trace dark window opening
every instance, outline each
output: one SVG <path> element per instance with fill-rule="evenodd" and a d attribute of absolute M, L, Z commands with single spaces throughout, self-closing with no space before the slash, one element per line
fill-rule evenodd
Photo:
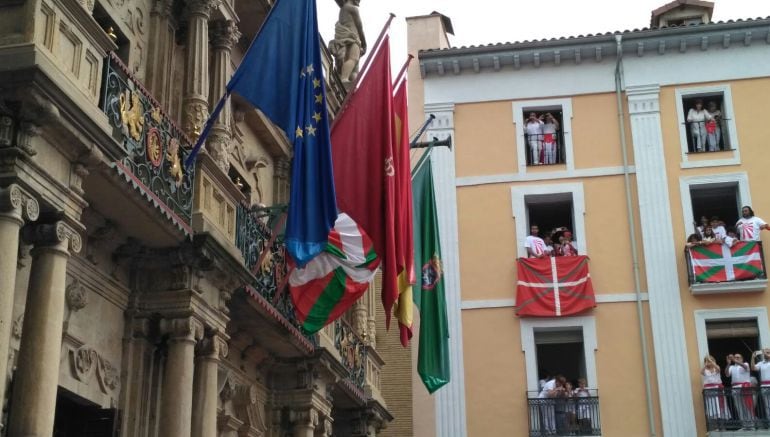
<path fill-rule="evenodd" d="M 564 138 L 563 113 L 561 106 L 551 106 L 553 107 L 524 108 L 521 115 L 523 122 L 522 127 L 524 135 L 524 144 L 527 166 L 562 164 L 566 163 L 566 151 Z M 536 122 L 529 125 L 528 121 L 531 117 L 531 114 L 535 114 L 535 118 L 543 123 Z"/>
<path fill-rule="evenodd" d="M 53 437 L 113 437 L 118 435 L 117 409 L 102 409 L 97 405 L 67 390 L 59 387 L 57 397 Z"/>
<path fill-rule="evenodd" d="M 562 375 L 575 387 L 577 387 L 577 379 L 586 377 L 586 371 L 583 334 L 580 327 L 561 329 L 546 328 L 536 329 L 534 333 L 538 368 L 542 374 L 538 377 L 552 376 Z"/>
<path fill-rule="evenodd" d="M 726 360 L 727 356 L 733 354 L 740 354 L 745 362 L 751 363 L 753 355 L 759 348 L 759 333 L 756 319 L 738 319 L 734 320 L 706 321 L 707 341 L 710 355 L 714 357 L 721 369 L 723 382 L 725 386 L 730 386 L 730 378 L 724 375 L 724 370 L 727 365 Z M 751 372 L 752 376 L 759 377 L 758 372 Z"/>
<path fill-rule="evenodd" d="M 118 47 L 115 53 L 125 65 L 129 65 L 130 47 L 130 41 L 126 35 L 121 32 L 114 19 L 109 14 L 101 4 L 98 2 L 94 5 L 93 17 L 106 34 L 113 40 Z"/>
<path fill-rule="evenodd" d="M 690 186 L 690 194 L 692 203 L 693 217 L 696 227 L 701 225 L 701 220 L 704 216 L 710 221 L 713 217 L 717 217 L 724 222 L 725 230 L 727 230 L 734 226 L 739 218 L 739 203 L 738 184 L 734 182 L 728 183 L 696 185 Z"/>
<path fill-rule="evenodd" d="M 544 239 L 547 237 L 552 237 L 552 243 L 558 244 L 564 228 L 572 233 L 572 241 L 574 242 L 583 237 L 575 233 L 574 224 L 574 211 L 572 193 L 556 193 L 558 194 L 532 195 L 525 196 L 525 204 L 527 208 L 528 218 L 527 235 L 529 235 L 531 226 L 537 225 L 539 229 L 539 236 Z"/>
<path fill-rule="evenodd" d="M 721 92 L 690 95 L 682 98 L 682 105 L 684 116 L 683 122 L 685 126 L 689 153 L 714 152 L 719 151 L 732 150 L 729 139 L 728 126 L 727 122 L 730 118 L 730 114 L 726 113 L 724 102 L 724 94 Z M 696 107 L 699 103 L 701 107 L 701 111 Z"/>

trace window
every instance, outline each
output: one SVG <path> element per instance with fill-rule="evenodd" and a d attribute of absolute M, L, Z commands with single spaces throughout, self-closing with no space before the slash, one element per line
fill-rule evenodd
<path fill-rule="evenodd" d="M 577 241 L 578 237 L 573 230 L 574 229 L 573 212 L 573 202 L 572 193 L 557 193 L 555 194 L 531 195 L 525 196 L 525 201 L 528 217 L 528 224 L 527 229 L 534 225 L 538 225 L 541 238 L 551 237 L 558 238 L 560 228 L 567 228 L 573 235 L 573 241 Z M 553 241 L 553 243 L 558 243 L 558 241 Z"/>
<path fill-rule="evenodd" d="M 712 355 L 724 371 L 724 358 L 729 354 L 739 353 L 743 355 L 744 359 L 750 358 L 751 353 L 766 345 L 770 345 L 770 328 L 768 324 L 767 310 L 764 306 L 754 308 L 728 308 L 712 310 L 695 310 L 695 321 L 699 352 L 699 368 L 705 355 Z"/>
<path fill-rule="evenodd" d="M 586 370 L 584 350 L 583 332 L 581 327 L 559 328 L 542 328 L 534 328 L 534 337 L 537 359 L 537 363 L 541 378 L 547 374 L 551 376 L 562 375 L 576 387 L 578 378 L 586 378 Z"/>
<path fill-rule="evenodd" d="M 693 168 L 740 164 L 740 157 L 738 139 L 734 117 L 731 89 L 729 85 L 717 85 L 715 86 L 680 88 L 675 90 L 676 106 L 680 137 L 682 168 Z"/>
<path fill-rule="evenodd" d="M 102 409 L 97 405 L 60 387 L 57 397 L 54 428 L 53 436 L 58 437 L 111 437 L 117 434 L 117 409 Z"/>
<path fill-rule="evenodd" d="M 96 2 L 93 13 L 93 17 L 101 27 L 115 43 L 118 47 L 115 53 L 125 65 L 129 65 L 130 45 L 130 41 L 123 33 L 120 28 L 102 5 L 98 2 Z"/>
<path fill-rule="evenodd" d="M 572 110 L 571 99 L 554 99 L 513 102 L 513 122 L 516 126 L 517 154 L 519 173 L 526 173 L 528 169 L 549 165 L 554 166 L 555 169 L 574 170 L 573 147 L 571 135 L 571 128 Z M 528 124 L 531 114 L 533 122 Z M 541 120 L 542 124 L 535 121 Z"/>
<path fill-rule="evenodd" d="M 690 185 L 690 194 L 692 205 L 693 217 L 693 221 L 700 225 L 703 217 L 709 221 L 716 216 L 725 223 L 725 229 L 727 230 L 734 226 L 739 218 L 739 195 L 737 182 L 720 183 L 696 185 Z"/>

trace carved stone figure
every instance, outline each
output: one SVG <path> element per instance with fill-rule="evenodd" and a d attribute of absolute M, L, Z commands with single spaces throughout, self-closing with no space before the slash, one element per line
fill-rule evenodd
<path fill-rule="evenodd" d="M 338 21 L 335 25 L 335 38 L 329 44 L 330 51 L 335 58 L 336 71 L 340 76 L 342 82 L 347 86 L 355 81 L 358 73 L 358 65 L 361 56 L 365 54 L 367 46 L 359 12 L 359 8 L 360 0 L 336 0 L 340 7 L 340 12 Z"/>

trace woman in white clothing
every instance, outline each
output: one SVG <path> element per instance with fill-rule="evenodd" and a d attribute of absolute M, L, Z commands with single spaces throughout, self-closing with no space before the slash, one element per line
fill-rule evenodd
<path fill-rule="evenodd" d="M 695 152 L 703 152 L 707 137 L 706 122 L 712 119 L 711 115 L 703 108 L 703 103 L 700 99 L 695 101 L 695 107 L 690 109 L 687 116 L 687 122 L 690 128 L 690 132 L 693 144 L 692 145 Z"/>
<path fill-rule="evenodd" d="M 544 152 L 544 164 L 557 164 L 557 154 L 558 146 L 556 133 L 559 129 L 559 123 L 550 112 L 545 115 L 545 121 L 542 127 L 543 135 L 543 145 L 542 145 Z"/>
<path fill-rule="evenodd" d="M 724 389 L 721 378 L 721 371 L 713 356 L 707 355 L 704 359 L 704 365 L 701 371 L 702 380 L 704 392 L 704 397 L 706 405 L 706 413 L 709 420 L 720 420 L 729 419 L 730 415 L 724 394 Z"/>
<path fill-rule="evenodd" d="M 541 158 L 543 131 L 543 121 L 537 117 L 537 113 L 531 112 L 525 124 L 525 131 L 531 154 L 531 165 L 540 165 L 542 162 Z"/>

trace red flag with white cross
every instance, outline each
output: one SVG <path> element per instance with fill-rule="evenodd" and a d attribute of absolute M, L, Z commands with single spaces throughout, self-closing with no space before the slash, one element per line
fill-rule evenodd
<path fill-rule="evenodd" d="M 522 317 L 558 317 L 579 314 L 596 306 L 595 298 L 588 267 L 588 256 L 571 256 L 567 257 L 522 258 L 517 261 L 518 269 L 518 277 L 516 301 L 516 314 Z"/>

